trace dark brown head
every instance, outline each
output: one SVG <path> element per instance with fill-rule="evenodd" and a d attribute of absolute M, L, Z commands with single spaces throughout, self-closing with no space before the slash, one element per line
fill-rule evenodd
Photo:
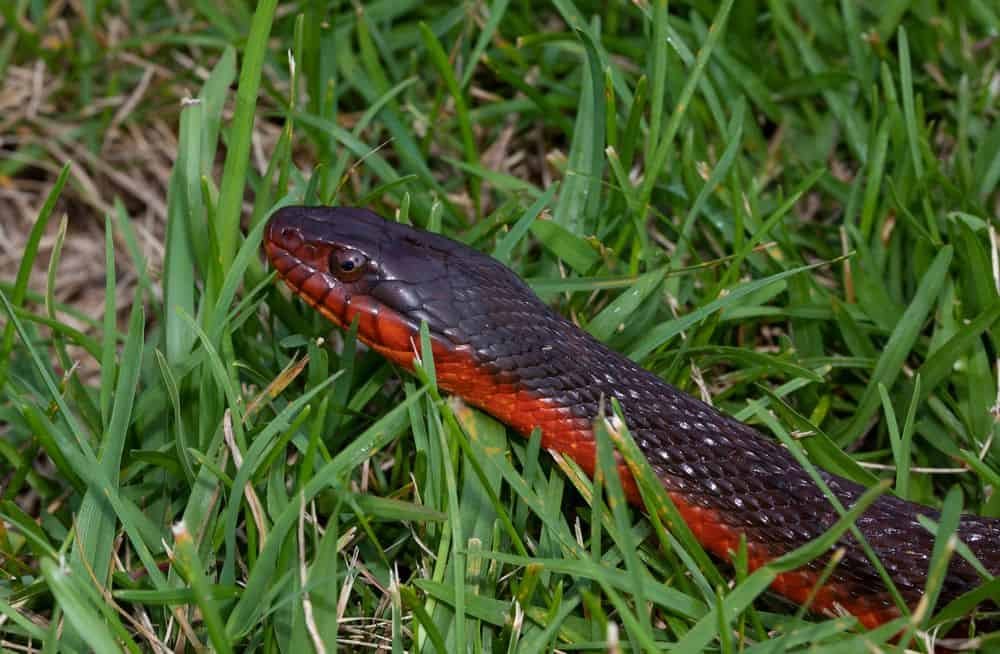
<path fill-rule="evenodd" d="M 360 336 L 366 343 L 393 348 L 406 346 L 425 320 L 433 336 L 440 341 L 461 346 L 469 341 L 462 321 L 476 317 L 498 297 L 516 297 L 542 305 L 522 281 L 504 265 L 488 256 L 448 238 L 387 220 L 366 209 L 339 207 L 284 207 L 270 218 L 263 244 L 271 264 L 294 291 L 336 323 L 346 328 L 357 316 Z"/>

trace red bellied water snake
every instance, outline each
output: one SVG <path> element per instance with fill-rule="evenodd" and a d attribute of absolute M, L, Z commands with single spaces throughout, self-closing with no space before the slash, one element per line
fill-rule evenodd
<path fill-rule="evenodd" d="M 358 338 L 392 361 L 411 370 L 420 323 L 427 321 L 439 385 L 526 435 L 540 427 L 544 447 L 564 453 L 592 474 L 597 460 L 592 426 L 604 398 L 618 398 L 631 433 L 694 534 L 707 550 L 727 560 L 745 534 L 751 570 L 813 539 L 831 527 L 840 515 L 786 449 L 743 423 L 682 392 L 585 333 L 542 302 L 518 276 L 499 261 L 445 237 L 385 220 L 365 209 L 286 207 L 273 214 L 263 244 L 270 262 L 294 293 L 342 328 L 358 320 Z M 847 555 L 817 590 L 824 557 L 803 568 L 776 576 L 772 589 L 801 604 L 816 590 L 810 609 L 829 614 L 847 611 L 871 628 L 900 615 L 875 568 L 849 532 L 836 543 Z M 891 496 L 882 496 L 857 520 L 857 526 L 887 569 L 904 600 L 913 607 L 924 593 L 934 536 L 916 521 L 919 514 L 938 520 L 935 510 Z M 1000 574 L 1000 520 L 963 515 L 957 534 L 992 574 Z M 953 599 L 983 582 L 970 564 L 955 555 L 941 589 L 941 601 Z M 821 477 L 844 505 L 853 505 L 865 488 L 824 471 Z M 631 502 L 641 503 L 635 482 L 622 467 L 622 482 Z"/>

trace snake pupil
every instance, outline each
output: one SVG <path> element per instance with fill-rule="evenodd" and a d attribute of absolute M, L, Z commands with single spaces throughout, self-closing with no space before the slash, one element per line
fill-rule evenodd
<path fill-rule="evenodd" d="M 332 254 L 330 258 L 330 269 L 342 282 L 351 282 L 356 281 L 363 271 L 366 260 L 365 256 L 361 253 L 354 250 L 345 249 L 339 250 Z"/>

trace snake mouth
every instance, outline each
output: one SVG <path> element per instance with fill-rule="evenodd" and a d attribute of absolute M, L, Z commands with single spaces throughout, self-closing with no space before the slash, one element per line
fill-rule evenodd
<path fill-rule="evenodd" d="M 297 221 L 279 212 L 270 221 L 265 231 L 264 240 L 264 247 L 266 255 L 281 277 L 287 281 L 295 282 L 297 291 L 305 279 L 304 273 L 323 275 L 327 284 L 339 284 L 338 280 L 329 274 L 328 258 L 333 245 L 310 237 L 303 225 L 293 224 Z M 295 272 L 298 267 L 306 268 L 296 275 Z"/>
<path fill-rule="evenodd" d="M 350 320 L 346 320 L 346 309 L 352 299 L 345 286 L 327 271 L 327 260 L 329 253 L 329 245 L 307 240 L 300 227 L 292 224 L 279 212 L 272 217 L 265 231 L 263 245 L 266 257 L 277 273 L 293 293 L 340 327 L 350 327 Z"/>
<path fill-rule="evenodd" d="M 294 254 L 285 248 L 267 239 L 264 244 L 264 249 L 268 260 L 280 278 L 290 284 L 289 275 L 291 271 L 300 266 L 304 265 Z M 317 273 L 320 271 L 310 270 L 309 273 Z M 298 285 L 295 285 L 293 290 L 298 290 Z"/>
<path fill-rule="evenodd" d="M 272 219 L 265 231 L 264 248 L 268 260 L 291 291 L 340 328 L 349 329 L 355 321 L 358 326 L 357 336 L 362 342 L 398 364 L 411 369 L 419 334 L 412 322 L 403 315 L 358 288 L 358 284 L 346 284 L 329 272 L 329 258 L 339 244 L 313 238 L 307 226 L 296 225 L 297 216 L 289 218 L 279 212 Z"/>

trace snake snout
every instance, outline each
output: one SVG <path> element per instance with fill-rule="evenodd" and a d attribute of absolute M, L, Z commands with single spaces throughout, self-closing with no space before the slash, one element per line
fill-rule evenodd
<path fill-rule="evenodd" d="M 301 263 L 306 240 L 299 226 L 295 225 L 294 216 L 289 216 L 280 211 L 270 219 L 265 231 L 263 242 L 265 253 L 272 266 L 277 270 L 280 275 L 284 276 Z"/>
<path fill-rule="evenodd" d="M 276 246 L 288 252 L 295 252 L 304 244 L 304 238 L 300 228 L 292 224 L 279 213 L 270 219 L 265 236 L 265 240 L 268 245 Z"/>

